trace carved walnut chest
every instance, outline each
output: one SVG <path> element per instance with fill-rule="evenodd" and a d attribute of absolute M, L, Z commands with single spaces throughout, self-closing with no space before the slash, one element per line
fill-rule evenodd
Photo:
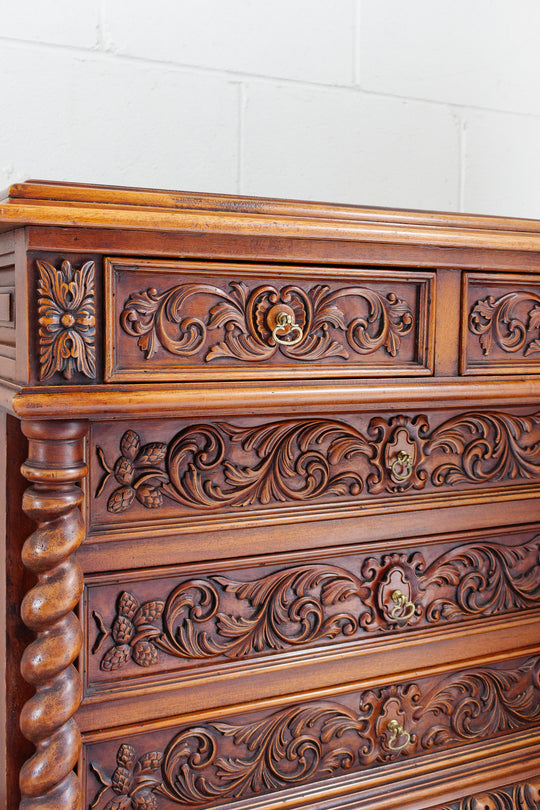
<path fill-rule="evenodd" d="M 31 810 L 211 810 L 309 810 L 527 810 L 540 805 L 540 223 L 535 221 L 36 182 L 14 185 L 0 205 L 0 372 L 2 540 L 1 806 Z"/>

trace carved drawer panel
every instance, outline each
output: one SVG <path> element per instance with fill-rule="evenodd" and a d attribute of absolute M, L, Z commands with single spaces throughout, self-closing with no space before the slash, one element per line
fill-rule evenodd
<path fill-rule="evenodd" d="M 105 262 L 107 333 L 106 380 L 137 380 L 267 378 L 339 376 L 424 375 L 432 373 L 432 315 L 435 292 L 435 273 L 397 270 L 359 270 L 181 262 L 111 259 Z"/>
<path fill-rule="evenodd" d="M 540 414 L 517 410 L 511 412 L 491 408 L 461 412 L 408 413 L 385 417 L 372 414 L 279 419 L 249 419 L 195 423 L 186 420 L 94 425 L 92 432 L 90 488 L 91 522 L 95 526 L 173 518 L 191 520 L 198 515 L 246 514 L 246 510 L 302 508 L 315 514 L 320 503 L 342 506 L 364 503 L 385 509 L 389 498 L 398 509 L 400 502 L 415 495 L 421 505 L 423 493 L 458 493 L 468 489 L 521 484 L 540 480 Z"/>
<path fill-rule="evenodd" d="M 153 571 L 120 575 L 87 577 L 84 601 L 86 693 L 106 690 L 112 685 L 121 690 L 145 678 L 200 678 L 202 671 L 242 667 L 248 660 L 278 658 L 282 654 L 345 644 L 350 645 L 394 635 L 410 634 L 463 622 L 540 608 L 540 585 L 537 574 L 540 557 L 540 536 L 531 532 L 523 534 L 410 545 L 404 551 L 347 553 L 333 551 L 331 556 L 311 555 L 309 560 L 288 554 L 279 565 L 259 560 L 208 564 Z"/>
<path fill-rule="evenodd" d="M 461 361 L 461 374 L 514 374 L 540 372 L 540 276 L 514 274 L 498 275 L 483 273 L 465 273 L 463 288 L 463 311 Z"/>
<path fill-rule="evenodd" d="M 540 715 L 540 657 L 532 656 L 421 677 L 367 689 L 350 689 L 345 693 L 309 700 L 296 699 L 277 707 L 273 705 L 214 717 L 205 715 L 184 723 L 180 720 L 164 728 L 116 732 L 85 743 L 86 803 L 96 810 L 119 808 L 164 808 L 213 807 L 242 800 L 246 804 L 255 797 L 284 790 L 320 782 L 322 787 L 346 774 L 362 774 L 383 765 L 486 740 L 492 740 L 539 725 Z"/>
<path fill-rule="evenodd" d="M 540 810 L 540 778 L 535 777 L 523 782 L 485 791 L 455 801 L 443 806 L 439 805 L 429 809 L 433 810 Z"/>

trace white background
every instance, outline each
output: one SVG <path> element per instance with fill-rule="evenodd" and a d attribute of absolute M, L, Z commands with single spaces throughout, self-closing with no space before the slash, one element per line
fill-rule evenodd
<path fill-rule="evenodd" d="M 540 218 L 540 0 L 0 0 L 0 187 L 33 178 L 326 200 L 360 204 L 470 211 Z"/>

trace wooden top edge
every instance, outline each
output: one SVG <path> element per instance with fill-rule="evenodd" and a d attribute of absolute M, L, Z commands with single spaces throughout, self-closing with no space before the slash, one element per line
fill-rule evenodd
<path fill-rule="evenodd" d="M 63 208 L 80 210 L 89 209 L 95 219 L 100 219 L 98 211 L 102 212 L 103 220 L 96 224 L 108 226 L 112 210 L 119 215 L 126 209 L 133 215 L 134 210 L 155 212 L 157 221 L 160 213 L 203 212 L 248 215 L 252 218 L 267 216 L 281 219 L 328 220 L 360 224 L 365 223 L 393 225 L 420 225 L 436 229 L 443 228 L 520 232 L 540 235 L 540 220 L 444 212 L 357 206 L 331 203 L 220 194 L 96 185 L 29 180 L 11 185 L 6 199 L 0 198 L 2 209 L 14 206 L 28 209 L 32 206 L 44 206 L 57 209 L 60 217 Z M 0 209 L 0 222 L 4 213 Z M 64 211 L 64 219 L 70 216 Z M 57 224 L 69 225 L 68 221 Z M 180 220 L 177 227 L 182 227 Z"/>
<path fill-rule="evenodd" d="M 477 409 L 486 399 L 498 406 L 513 405 L 537 406 L 540 396 L 540 378 L 526 378 L 460 381 L 439 378 L 421 383 L 399 382 L 380 384 L 351 384 L 337 382 L 325 385 L 298 387 L 290 384 L 265 385 L 245 383 L 232 385 L 215 383 L 173 386 L 162 384 L 152 386 L 136 385 L 80 387 L 68 386 L 56 389 L 22 388 L 17 392 L 5 392 L 12 408 L 21 418 L 31 419 L 70 418 L 92 418 L 98 420 L 131 416 L 140 417 L 168 417 L 200 415 L 234 415 L 241 412 L 277 414 L 287 407 L 289 413 L 364 411 L 376 406 L 396 410 L 408 410 L 413 407 L 461 407 L 475 403 Z"/>
<path fill-rule="evenodd" d="M 418 245 L 540 252 L 540 232 L 509 231 L 500 229 L 494 230 L 436 226 L 429 224 L 408 224 L 393 222 L 364 222 L 335 218 L 279 216 L 266 213 L 256 213 L 199 210 L 179 210 L 110 206 L 92 207 L 79 204 L 44 204 L 8 202 L 0 205 L 0 231 L 7 231 L 30 225 L 38 226 L 99 228 L 120 230 L 231 235 L 257 237 L 285 237 L 299 239 L 322 239 L 331 241 L 372 242 L 408 245 Z"/>

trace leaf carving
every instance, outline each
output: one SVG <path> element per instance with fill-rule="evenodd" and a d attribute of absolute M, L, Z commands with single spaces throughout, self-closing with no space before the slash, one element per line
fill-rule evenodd
<path fill-rule="evenodd" d="M 226 508 L 265 507 L 275 504 L 307 503 L 328 498 L 356 498 L 363 492 L 365 498 L 382 494 L 401 495 L 410 491 L 436 487 L 534 479 L 540 478 L 540 414 L 521 416 L 495 411 L 478 412 L 472 411 L 454 416 L 431 430 L 427 416 L 398 414 L 387 418 L 376 416 L 371 419 L 364 434 L 353 424 L 343 420 L 317 418 L 279 420 L 245 427 L 225 422 L 190 424 L 182 429 L 168 442 L 143 443 L 133 430 L 126 431 L 119 444 L 126 450 L 112 465 L 108 462 L 102 449 L 95 450 L 105 474 L 97 486 L 96 497 L 107 491 L 110 480 L 117 481 L 116 489 L 107 493 L 107 510 L 115 515 L 125 512 L 137 503 L 148 509 L 160 509 L 166 500 L 186 508 L 206 511 Z"/>
<path fill-rule="evenodd" d="M 260 653 L 287 651 L 327 640 L 358 640 L 363 634 L 403 632 L 412 627 L 442 622 L 457 622 L 472 617 L 484 617 L 521 610 L 536 609 L 540 606 L 540 585 L 537 572 L 540 561 L 540 535 L 516 547 L 493 543 L 466 543 L 442 554 L 427 566 L 421 553 L 394 554 L 358 559 L 351 570 L 331 564 L 312 564 L 291 566 L 251 579 L 239 580 L 222 574 L 181 581 L 170 592 L 166 599 L 152 599 L 140 604 L 133 594 L 123 591 L 117 599 L 117 613 L 109 630 L 98 612 L 94 614 L 99 634 L 93 650 L 96 654 L 109 637 L 114 646 L 101 657 L 100 668 L 105 671 L 115 671 L 131 662 L 144 668 L 159 663 L 158 652 L 185 660 L 211 659 L 222 656 L 232 659 L 252 657 Z M 397 586 L 407 592 L 409 606 L 404 616 L 390 597 Z"/>
<path fill-rule="evenodd" d="M 111 633 L 115 646 L 102 657 L 101 668 L 106 671 L 115 670 L 132 660 L 140 666 L 150 666 L 158 662 L 157 650 L 181 658 L 192 659 L 222 656 L 238 658 L 270 650 L 284 650 L 339 636 L 352 636 L 358 628 L 358 615 L 365 611 L 361 601 L 367 592 L 360 580 L 347 571 L 335 566 L 305 565 L 277 571 L 258 580 L 243 582 L 219 576 L 184 581 L 173 589 L 166 601 L 156 600 L 145 602 L 134 611 L 131 606 L 138 603 L 133 595 L 125 592 L 120 595 Z M 228 608 L 221 607 L 225 594 L 233 594 L 238 604 L 247 603 L 249 611 L 247 616 L 237 615 Z M 129 617 L 122 615 L 126 604 L 130 604 Z M 97 613 L 96 620 L 102 634 L 102 618 Z M 331 608 L 346 602 L 346 608 L 339 611 Z"/>
<path fill-rule="evenodd" d="M 226 358 L 242 362 L 263 362 L 279 353 L 292 360 L 311 362 L 333 357 L 349 358 L 351 350 L 358 355 L 369 355 L 383 348 L 394 358 L 399 352 L 402 339 L 414 329 L 414 316 L 410 305 L 392 292 L 384 296 L 372 289 L 361 287 L 345 287 L 333 290 L 327 285 L 316 285 L 307 292 L 294 284 L 279 288 L 266 284 L 249 289 L 244 282 L 231 281 L 228 290 L 210 284 L 196 283 L 177 285 L 161 292 L 153 288 L 131 294 L 125 303 L 120 318 L 121 328 L 129 335 L 137 338 L 137 342 L 146 359 L 151 359 L 160 347 L 170 354 L 187 358 L 203 353 L 206 363 Z M 280 304 L 293 316 L 302 336 L 298 343 L 277 342 L 273 338 L 269 312 Z M 352 318 L 346 316 L 341 304 L 343 300 L 355 301 L 358 314 Z M 195 302 L 199 309 L 204 308 L 206 300 L 207 313 L 197 317 L 188 315 L 188 302 Z M 222 333 L 214 339 L 214 332 Z"/>
<path fill-rule="evenodd" d="M 540 780 L 532 779 L 528 781 L 492 790 L 464 798 L 443 807 L 434 808 L 433 810 L 481 810 L 481 808 L 489 808 L 489 810 L 540 810 Z"/>
<path fill-rule="evenodd" d="M 465 742 L 494 739 L 517 730 L 536 726 L 540 712 L 539 657 L 526 659 L 431 676 L 354 693 L 347 692 L 330 699 L 312 700 L 275 709 L 271 707 L 240 713 L 226 719 L 208 720 L 174 729 L 171 739 L 161 735 L 165 744 L 138 757 L 134 746 L 120 745 L 116 766 L 110 779 L 94 761 L 90 768 L 99 785 L 97 799 L 115 793 L 115 801 L 127 796 L 133 809 L 141 792 L 154 797 L 163 808 L 171 804 L 199 807 L 250 799 L 317 782 L 349 772 L 358 773 L 403 758 L 413 758 L 433 750 L 461 745 Z M 503 791 L 502 796 L 511 795 L 538 802 L 538 779 Z M 457 810 L 472 810 L 474 805 L 459 805 Z M 395 736 L 396 725 L 403 730 Z"/>
<path fill-rule="evenodd" d="M 38 285 L 38 310 L 40 361 L 40 379 L 44 382 L 60 372 L 67 380 L 71 380 L 76 371 L 90 379 L 96 378 L 95 321 L 95 265 L 93 261 L 86 262 L 79 270 L 74 269 L 69 261 L 63 261 L 59 271 L 47 262 L 38 260 L 37 265 L 39 274 Z"/>
<path fill-rule="evenodd" d="M 469 331 L 478 336 L 483 354 L 486 356 L 490 354 L 494 345 L 498 346 L 504 353 L 515 353 L 522 350 L 525 357 L 540 349 L 540 343 L 537 337 L 530 340 L 532 334 L 540 325 L 540 297 L 535 293 L 529 291 L 510 292 L 496 299 L 492 294 L 475 303 L 471 310 L 469 318 Z"/>

